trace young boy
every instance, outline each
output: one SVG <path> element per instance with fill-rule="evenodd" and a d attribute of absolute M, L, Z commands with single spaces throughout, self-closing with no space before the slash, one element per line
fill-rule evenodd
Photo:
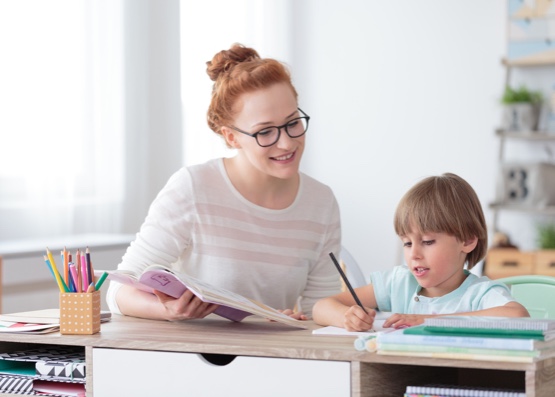
<path fill-rule="evenodd" d="M 468 183 L 457 175 L 447 173 L 440 176 L 425 178 L 406 193 L 398 205 L 394 219 L 394 227 L 403 244 L 406 264 L 389 270 L 371 273 L 371 283 L 355 290 L 364 308 L 358 306 L 348 291 L 319 300 L 313 308 L 313 320 L 320 325 L 334 325 L 352 331 L 365 331 L 372 328 L 376 310 L 395 313 L 384 322 L 384 327 L 401 327 L 422 324 L 425 318 L 448 314 L 517 317 L 529 317 L 527 310 L 513 299 L 508 288 L 504 284 L 471 274 L 469 270 L 485 256 L 487 249 L 487 229 L 481 206 L 475 191 Z"/>

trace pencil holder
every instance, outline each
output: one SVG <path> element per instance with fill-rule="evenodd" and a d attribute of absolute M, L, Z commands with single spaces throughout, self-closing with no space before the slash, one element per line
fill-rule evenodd
<path fill-rule="evenodd" d="M 100 329 L 100 314 L 101 302 L 100 291 L 88 293 L 60 293 L 60 334 L 78 334 L 82 335 L 99 333 Z"/>

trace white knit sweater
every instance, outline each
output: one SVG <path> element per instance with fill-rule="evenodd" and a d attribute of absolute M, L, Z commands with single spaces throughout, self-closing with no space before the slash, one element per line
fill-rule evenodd
<path fill-rule="evenodd" d="M 233 186 L 226 173 L 222 159 L 216 159 L 203 164 L 181 169 L 174 174 L 152 203 L 143 225 L 123 257 L 119 267 L 139 273 L 150 264 L 162 264 L 210 283 L 264 303 L 277 309 L 291 309 L 298 303 L 305 314 L 311 316 L 313 304 L 319 299 L 339 292 L 340 288 L 338 273 L 329 256 L 330 251 L 338 257 L 341 242 L 340 217 L 337 202 L 330 188 L 301 172 L 299 192 L 293 204 L 286 209 L 274 210 L 261 207 L 246 200 Z M 114 298 L 121 284 L 112 281 L 106 297 L 110 310 L 115 313 L 121 313 Z"/>

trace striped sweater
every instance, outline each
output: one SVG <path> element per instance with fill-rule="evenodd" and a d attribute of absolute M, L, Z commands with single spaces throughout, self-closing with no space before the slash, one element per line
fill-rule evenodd
<path fill-rule="evenodd" d="M 150 264 L 162 264 L 212 284 L 262 302 L 277 309 L 292 309 L 297 303 L 305 314 L 311 316 L 313 304 L 319 299 L 339 292 L 340 284 L 337 272 L 329 257 L 329 252 L 339 255 L 341 240 L 339 207 L 330 188 L 304 174 L 300 173 L 300 187 L 294 203 L 286 209 L 274 210 L 261 207 L 246 200 L 233 186 L 226 173 L 222 159 L 215 159 L 203 164 L 182 168 L 174 174 L 152 203 L 147 216 L 135 239 L 128 248 L 118 267 L 139 273 Z M 112 312 L 120 313 L 114 297 L 120 284 L 112 282 L 108 291 L 107 301 Z"/>

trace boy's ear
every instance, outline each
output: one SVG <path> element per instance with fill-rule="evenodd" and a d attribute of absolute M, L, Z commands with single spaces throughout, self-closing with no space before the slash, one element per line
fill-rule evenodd
<path fill-rule="evenodd" d="M 473 237 L 468 239 L 463 242 L 463 252 L 467 253 L 467 254 L 473 251 L 476 247 L 478 242 L 478 238 L 477 237 Z"/>

